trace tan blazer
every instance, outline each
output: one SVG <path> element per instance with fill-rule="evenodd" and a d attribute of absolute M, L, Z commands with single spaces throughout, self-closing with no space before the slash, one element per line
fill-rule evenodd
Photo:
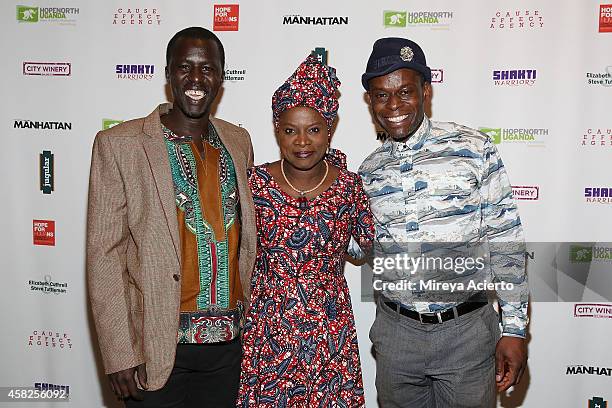
<path fill-rule="evenodd" d="M 171 104 L 162 104 L 147 117 L 128 121 L 98 133 L 93 146 L 90 176 L 87 227 L 87 279 L 90 299 L 105 371 L 111 373 L 146 363 L 149 390 L 159 389 L 166 383 L 174 364 L 178 330 L 181 287 L 180 246 L 175 197 L 168 155 L 161 127 L 160 116 L 169 111 Z M 210 118 L 235 165 L 241 208 L 241 235 L 239 261 L 240 276 L 246 299 L 250 299 L 250 278 L 255 259 L 256 241 L 255 215 L 252 197 L 248 186 L 246 170 L 253 163 L 253 152 L 249 134 L 246 130 L 219 119 Z"/>

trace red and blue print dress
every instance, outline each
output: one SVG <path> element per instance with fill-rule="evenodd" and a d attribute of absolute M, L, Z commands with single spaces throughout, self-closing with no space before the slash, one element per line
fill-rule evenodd
<path fill-rule="evenodd" d="M 249 183 L 255 203 L 258 235 L 257 258 L 252 280 L 252 298 L 245 325 L 243 341 L 244 354 L 242 364 L 238 407 L 365 407 L 357 336 L 348 287 L 344 275 L 344 259 L 351 237 L 365 251 L 369 250 L 374 236 L 374 228 L 367 198 L 358 175 L 347 171 L 345 163 L 336 180 L 328 189 L 312 200 L 296 199 L 282 191 L 267 169 L 267 165 L 257 166 L 249 172 Z M 335 157 L 332 163 L 341 165 Z"/>

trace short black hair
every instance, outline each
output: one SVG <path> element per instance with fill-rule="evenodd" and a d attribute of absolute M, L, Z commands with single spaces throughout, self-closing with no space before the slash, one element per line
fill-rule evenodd
<path fill-rule="evenodd" d="M 212 32 L 202 27 L 189 27 L 177 32 L 170 40 L 167 46 L 166 53 L 166 65 L 170 65 L 170 58 L 179 39 L 183 38 L 187 38 L 207 40 L 211 40 L 216 43 L 220 55 L 222 71 L 224 70 L 225 62 L 225 54 L 223 45 L 218 37 Z"/>

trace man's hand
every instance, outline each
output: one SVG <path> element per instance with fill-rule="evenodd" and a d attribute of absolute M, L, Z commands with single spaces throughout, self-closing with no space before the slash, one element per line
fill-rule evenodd
<path fill-rule="evenodd" d="M 519 383 L 527 364 L 527 353 L 526 340 L 522 338 L 507 336 L 503 336 L 497 343 L 495 356 L 496 360 L 496 381 L 497 391 L 501 392 L 506 390 L 512 386 Z"/>
<path fill-rule="evenodd" d="M 141 389 L 148 389 L 146 367 L 144 363 L 138 366 L 130 368 L 117 372 L 109 374 L 108 375 L 113 392 L 120 398 L 132 398 L 136 400 L 142 400 L 143 398 L 137 387 L 136 380 L 136 376 Z"/>

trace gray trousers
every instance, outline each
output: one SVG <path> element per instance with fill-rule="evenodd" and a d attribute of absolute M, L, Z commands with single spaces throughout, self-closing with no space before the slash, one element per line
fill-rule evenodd
<path fill-rule="evenodd" d="M 500 335 L 497 314 L 490 304 L 467 314 L 440 324 L 424 324 L 399 314 L 379 300 L 377 307 L 376 318 L 370 332 L 370 338 L 374 346 L 376 362 L 376 386 L 380 408 L 486 408 L 495 407 L 496 401 L 494 358 L 496 344 Z"/>

